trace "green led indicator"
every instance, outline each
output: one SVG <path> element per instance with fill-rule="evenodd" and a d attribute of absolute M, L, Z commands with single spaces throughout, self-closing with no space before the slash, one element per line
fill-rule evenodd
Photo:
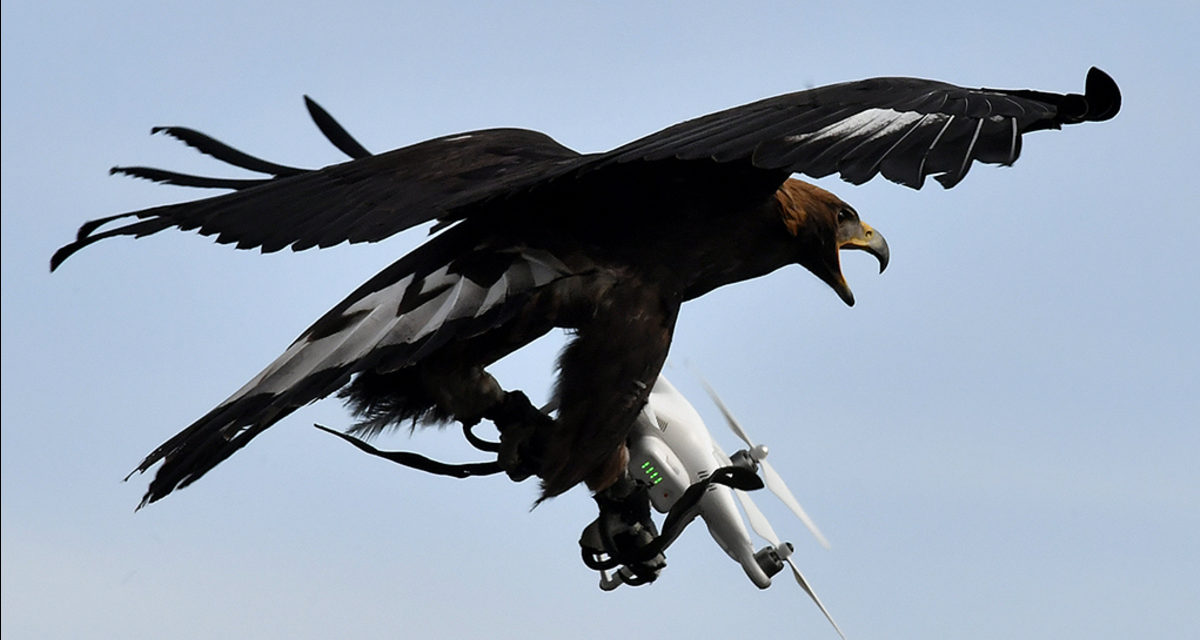
<path fill-rule="evenodd" d="M 653 486 L 659 484 L 663 479 L 649 460 L 641 464 L 641 469 L 648 476 Z"/>

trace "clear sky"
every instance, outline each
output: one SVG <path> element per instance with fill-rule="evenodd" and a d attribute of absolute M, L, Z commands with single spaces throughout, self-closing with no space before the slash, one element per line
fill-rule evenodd
<path fill-rule="evenodd" d="M 720 420 L 687 367 L 704 372 L 753 434 L 772 447 L 772 460 L 834 545 L 826 552 L 774 500 L 758 499 L 781 535 L 796 542 L 798 561 L 850 638 L 1174 638 L 1199 627 L 1200 511 L 1200 376 L 1196 151 L 1200 14 L 1195 2 L 822 3 L 690 2 L 115 2 L 5 2 L 3 6 L 3 449 L 3 638 L 386 638 L 836 637 L 798 588 L 785 579 L 760 593 L 697 526 L 669 550 L 667 571 L 655 585 L 603 594 L 578 557 L 577 538 L 595 508 L 580 488 L 530 511 L 537 487 L 494 478 L 463 481 L 430 477 L 367 457 L 309 425 L 345 426 L 350 420 L 336 401 L 321 402 L 286 419 L 194 486 L 135 514 L 147 477 L 120 480 L 150 450 L 241 386 L 323 311 L 424 237 L 419 229 L 377 245 L 261 256 L 179 232 L 99 243 L 49 275 L 48 258 L 86 219 L 194 197 L 196 192 L 105 175 L 111 164 L 140 164 L 205 173 L 217 165 L 173 140 L 146 135 L 152 125 L 187 125 L 271 160 L 313 168 L 342 160 L 307 120 L 300 96 L 314 96 L 371 150 L 380 151 L 448 133 L 492 126 L 534 127 L 581 151 L 601 151 L 686 118 L 783 92 L 876 75 L 913 75 L 977 86 L 1079 91 L 1092 64 L 1111 72 L 1124 91 L 1124 111 L 1110 122 L 1030 135 L 1014 168 L 979 166 L 954 190 L 821 181 L 850 203 L 891 242 L 892 266 L 880 277 L 869 255 L 847 255 L 845 269 L 859 301 L 853 310 L 798 266 L 685 305 L 672 354 L 672 378 L 709 420 Z M 503 384 L 545 397 L 561 337 L 537 343 L 498 369 Z M 453 430 L 393 436 L 381 444 L 460 460 L 477 459 Z"/>

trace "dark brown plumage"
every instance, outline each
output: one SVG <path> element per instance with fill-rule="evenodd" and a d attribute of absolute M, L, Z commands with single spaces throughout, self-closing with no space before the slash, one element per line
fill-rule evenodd
<path fill-rule="evenodd" d="M 509 445 L 501 454 L 515 477 L 536 472 L 548 497 L 585 480 L 594 490 L 609 485 L 623 470 L 624 440 L 666 357 L 680 304 L 717 288 L 799 263 L 832 287 L 848 305 L 854 299 L 840 271 L 839 249 L 866 249 L 887 265 L 887 243 L 836 195 L 788 176 L 835 174 L 857 184 L 878 175 L 918 189 L 929 174 L 949 188 L 963 178 L 974 161 L 1009 164 L 1019 156 L 1021 133 L 1114 116 L 1121 100 L 1113 80 L 1093 68 L 1084 95 L 966 89 L 928 80 L 887 78 L 852 82 L 780 96 L 688 121 L 603 154 L 578 154 L 538 132 L 500 128 L 440 138 L 372 156 L 311 100 L 308 107 L 324 134 L 354 160 L 311 172 L 248 156 L 191 129 L 160 128 L 210 156 L 275 177 L 250 180 L 207 178 L 142 167 L 119 167 L 113 171 L 173 184 L 234 189 L 233 193 L 88 222 L 51 260 L 52 269 L 77 250 L 105 237 L 148 235 L 169 227 L 197 230 L 222 242 L 269 251 L 379 240 L 427 220 L 438 220 L 436 236 L 368 281 L 304 332 L 274 363 L 227 400 L 151 453 L 137 471 L 162 463 L 143 501 L 151 502 L 191 483 L 295 408 L 338 392 L 361 419 L 359 432 L 369 433 L 410 420 L 494 421 Z M 554 420 L 531 409 L 522 395 L 505 391 L 485 370 L 491 363 L 556 327 L 575 333 L 560 359 Z M 124 227 L 102 228 L 132 218 Z"/>

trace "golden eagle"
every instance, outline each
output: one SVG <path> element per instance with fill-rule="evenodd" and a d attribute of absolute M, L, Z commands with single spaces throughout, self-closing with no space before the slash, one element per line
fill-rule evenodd
<path fill-rule="evenodd" d="M 320 130 L 352 160 L 315 170 L 284 166 L 246 154 L 194 130 L 180 127 L 155 128 L 221 161 L 270 176 L 259 179 L 209 178 L 144 167 L 115 167 L 112 172 L 178 185 L 230 189 L 231 193 L 92 220 L 51 259 L 51 270 L 76 251 L 106 237 L 148 235 L 172 227 L 214 236 L 218 242 L 266 252 L 378 241 L 427 221 L 435 221 L 432 238 L 369 280 L 303 332 L 279 358 L 225 401 L 149 454 L 136 471 L 163 462 L 143 499 L 143 506 L 193 482 L 267 428 L 298 408 L 336 392 L 361 420 L 354 430 L 368 434 L 409 421 L 493 421 L 501 432 L 501 459 L 514 479 L 538 474 L 546 498 L 584 481 L 596 491 L 614 483 L 625 467 L 624 441 L 667 356 L 680 304 L 722 286 L 799 263 L 831 287 L 849 305 L 854 299 L 840 270 L 839 249 L 865 249 L 887 266 L 888 246 L 848 203 L 792 174 L 820 177 L 836 173 L 855 185 L 877 176 L 917 189 L 931 175 L 948 189 L 963 179 L 974 161 L 1007 165 L 1018 159 L 1023 133 L 1114 117 L 1120 106 L 1120 92 L 1110 76 L 1093 67 L 1082 95 L 1024 90 L 968 89 L 926 79 L 878 78 L 831 85 L 773 97 L 680 123 L 607 152 L 581 154 L 534 130 L 490 129 L 445 136 L 373 156 L 311 100 L 305 100 Z M 554 419 L 535 409 L 520 391 L 505 391 L 485 370 L 490 364 L 555 328 L 574 333 L 560 356 Z"/>

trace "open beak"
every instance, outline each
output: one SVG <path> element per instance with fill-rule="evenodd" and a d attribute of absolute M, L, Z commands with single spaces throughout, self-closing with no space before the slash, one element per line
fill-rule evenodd
<path fill-rule="evenodd" d="M 828 283 L 835 291 L 847 306 L 852 306 L 856 303 L 853 293 L 850 289 L 844 277 L 839 274 L 834 281 Z"/>
<path fill-rule="evenodd" d="M 889 249 L 886 241 L 881 234 L 865 223 L 861 223 L 862 233 L 855 236 L 841 243 L 840 249 L 855 249 L 865 251 L 876 257 L 879 263 L 879 272 L 882 273 L 888 265 L 890 257 Z"/>
<path fill-rule="evenodd" d="M 890 256 L 889 249 L 886 241 L 881 234 L 865 223 L 860 223 L 860 228 L 853 236 L 840 240 L 839 249 L 852 249 L 865 251 L 876 257 L 879 263 L 881 273 L 885 270 L 889 262 Z M 854 296 L 839 269 L 835 276 L 828 283 L 848 306 L 853 306 L 855 301 Z"/>

